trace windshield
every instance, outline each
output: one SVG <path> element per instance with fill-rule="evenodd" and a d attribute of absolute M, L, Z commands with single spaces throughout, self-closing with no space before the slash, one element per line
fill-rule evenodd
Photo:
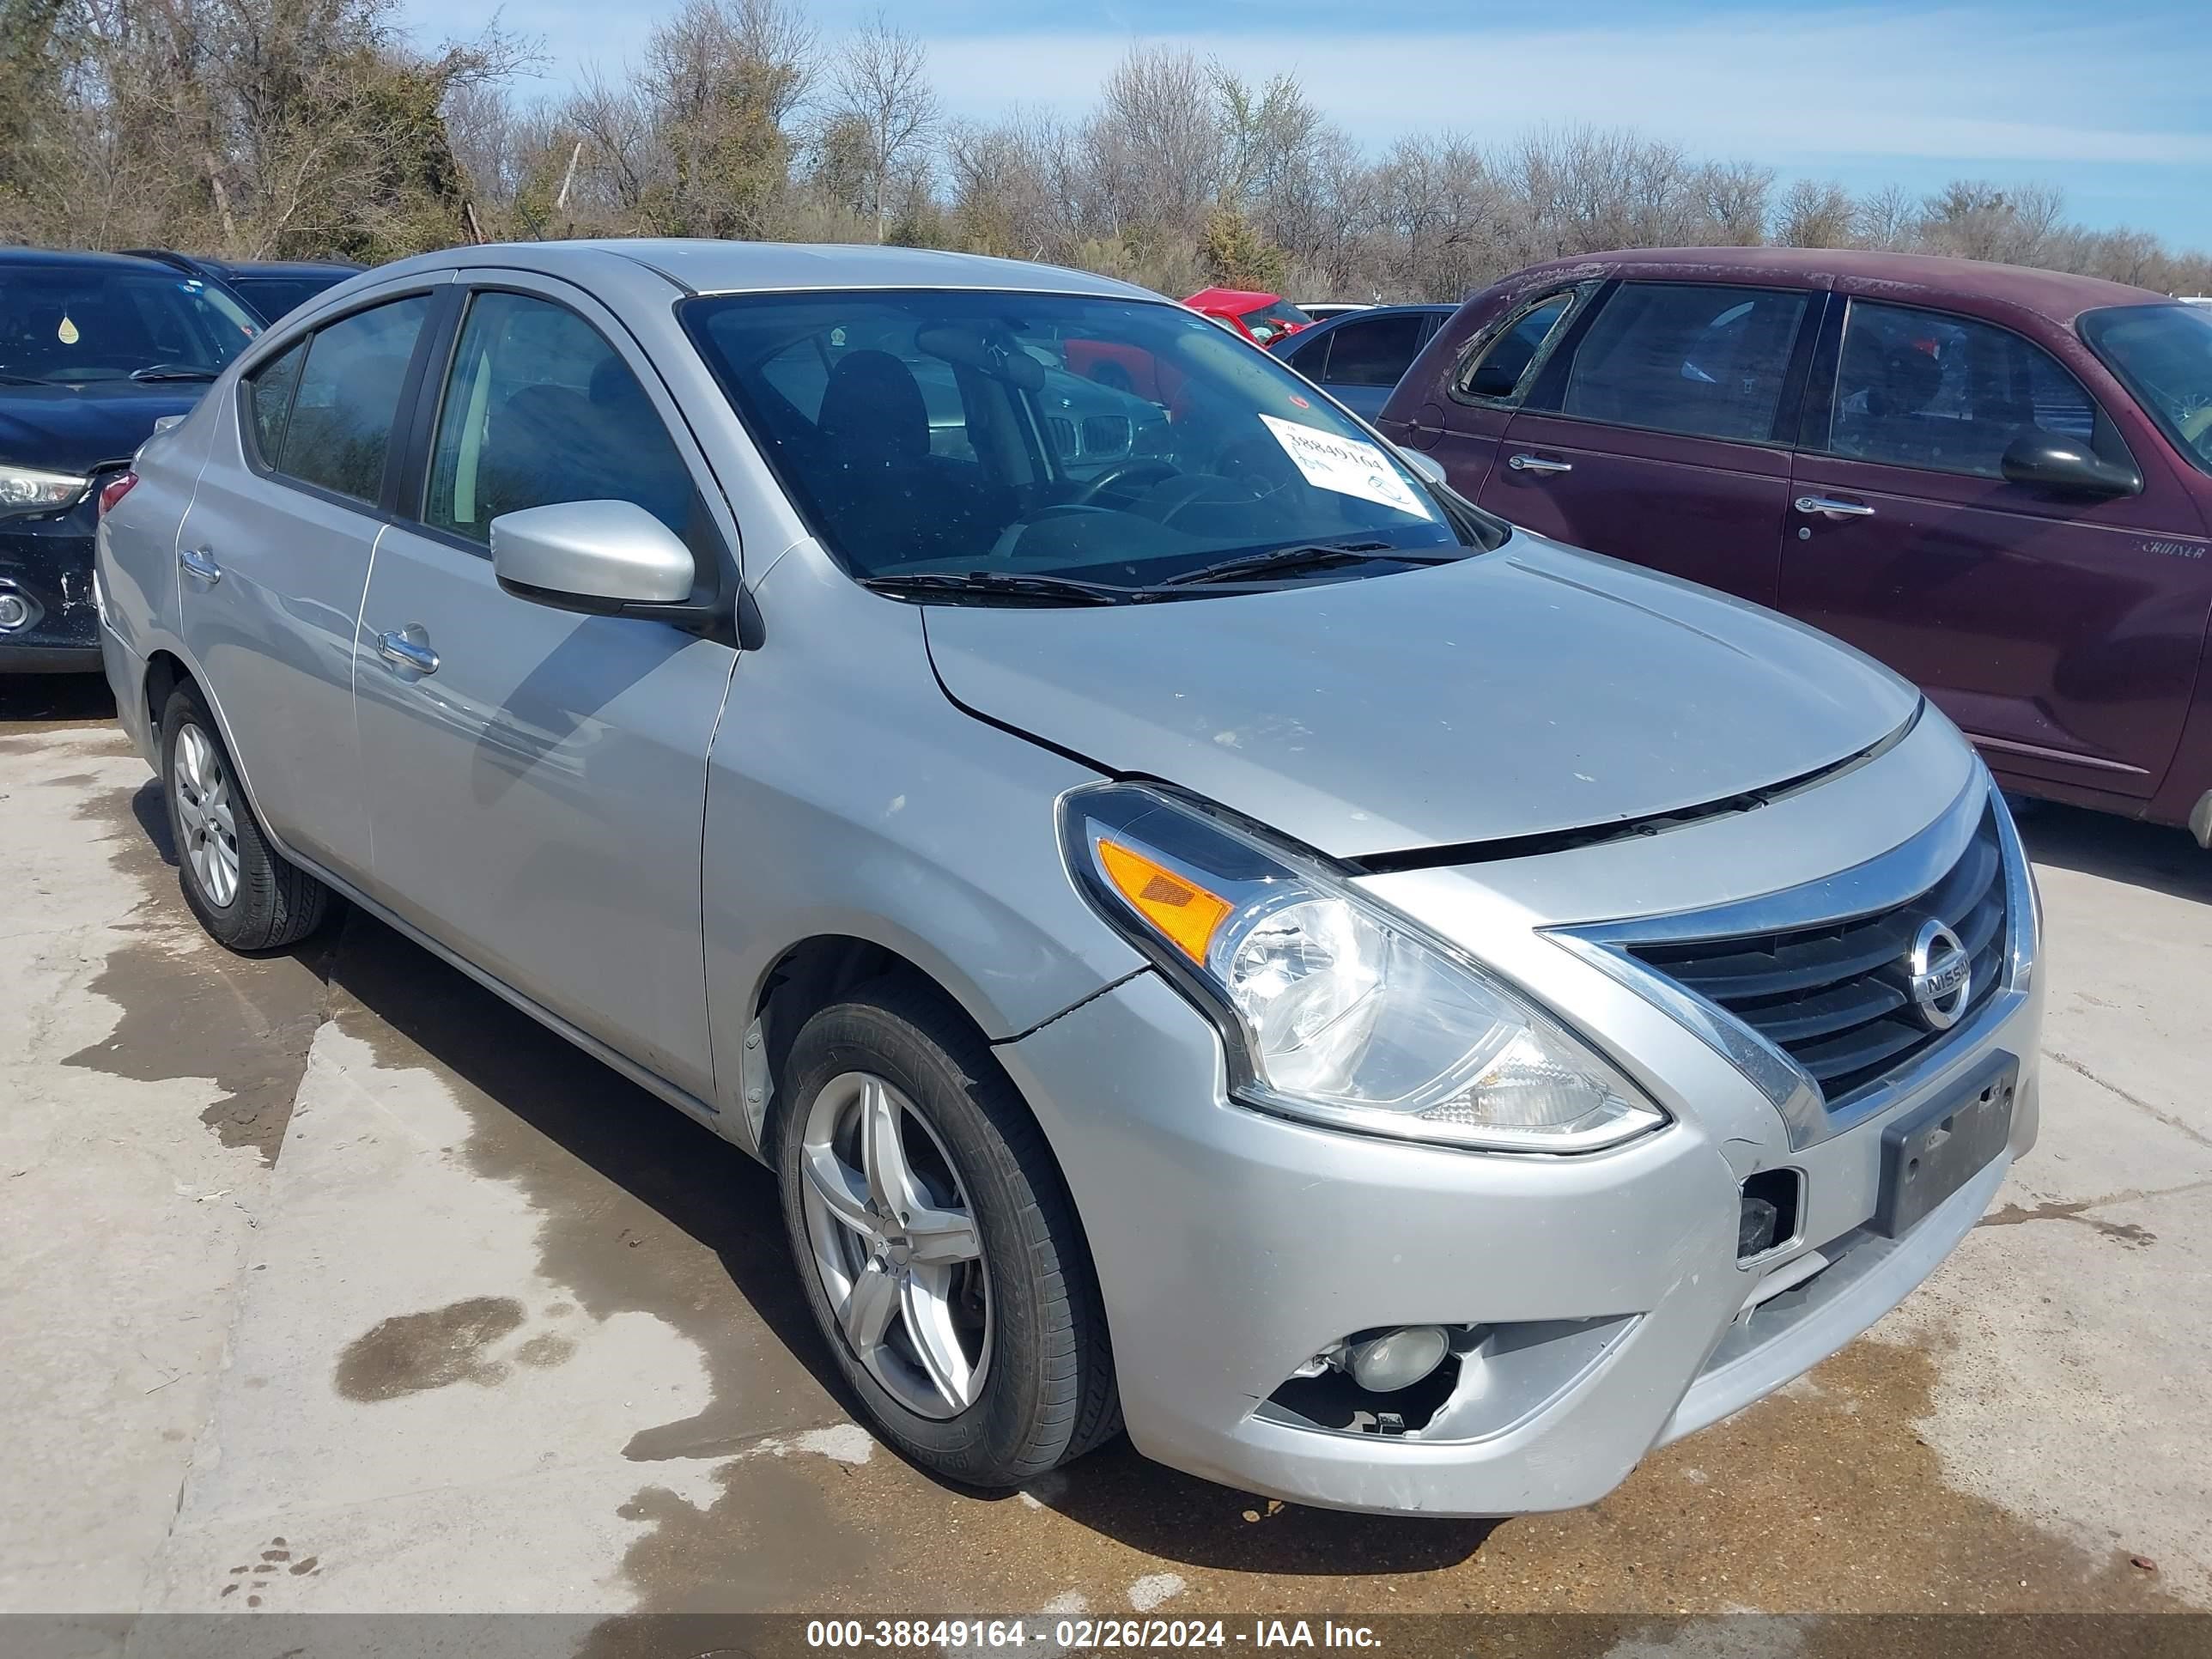
<path fill-rule="evenodd" d="M 845 568 L 861 579 L 963 575 L 1072 578 L 1121 590 L 1158 584 L 1237 556 L 1319 548 L 1329 579 L 1389 568 L 1392 550 L 1471 550 L 1484 528 L 1443 502 L 1382 447 L 1278 362 L 1188 310 L 1164 303 L 1024 293 L 872 291 L 701 298 L 682 307 L 685 324 L 799 509 Z"/>
<path fill-rule="evenodd" d="M 1314 319 L 1297 307 L 1285 301 L 1278 300 L 1258 308 L 1241 314 L 1239 320 L 1263 344 L 1310 325 Z"/>
<path fill-rule="evenodd" d="M 0 378 L 69 385 L 128 379 L 213 379 L 257 333 L 260 326 L 233 298 L 197 278 L 150 267 L 143 271 L 118 265 L 0 264 Z"/>
<path fill-rule="evenodd" d="M 2107 308 L 2087 313 L 2079 320 L 2082 336 L 2181 450 L 2200 469 L 2212 473 L 2212 312 L 2183 303 Z"/>

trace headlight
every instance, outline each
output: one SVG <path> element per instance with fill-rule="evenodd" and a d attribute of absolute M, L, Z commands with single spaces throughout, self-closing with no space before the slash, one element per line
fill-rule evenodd
<path fill-rule="evenodd" d="M 81 498 L 90 485 L 87 477 L 0 464 L 0 515 L 53 512 L 67 508 Z"/>
<path fill-rule="evenodd" d="M 1247 1104 L 1333 1127 L 1488 1150 L 1581 1152 L 1612 1146 L 1662 1126 L 1666 1115 L 1619 1071 L 1518 993 L 1435 941 L 1310 857 L 1162 790 L 1108 783 L 1074 790 L 1061 799 L 1060 827 L 1070 868 L 1097 908 L 1209 1012 L 1222 1030 L 1231 1057 L 1232 1093 Z"/>

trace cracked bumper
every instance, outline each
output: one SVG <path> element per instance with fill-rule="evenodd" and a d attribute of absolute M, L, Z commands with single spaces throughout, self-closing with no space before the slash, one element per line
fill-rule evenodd
<path fill-rule="evenodd" d="M 1241 1489 L 1352 1510 L 1493 1516 L 1577 1507 L 1602 1498 L 1650 1449 L 1751 1403 L 1835 1351 L 1904 1298 L 1974 1225 L 2013 1158 L 2034 1139 L 2037 999 L 1947 1061 L 1898 1107 L 1812 1147 L 1789 1152 L 1775 1119 L 1778 1155 L 1804 1170 L 1827 1271 L 1739 1318 L 1759 1279 L 1803 1251 L 1747 1272 L 1735 1264 L 1741 1143 L 1726 1149 L 1688 1113 L 1669 1128 L 1608 1153 L 1571 1159 L 1484 1156 L 1327 1132 L 1258 1114 L 1228 1100 L 1218 1036 L 1193 1006 L 1148 972 L 999 1050 L 1054 1141 L 1076 1198 L 1103 1291 L 1128 1432 L 1156 1460 Z M 1393 1437 L 1291 1425 L 1262 1408 L 1299 1364 L 1349 1332 L 1401 1323 L 1547 1328 L 1571 1322 L 1586 1334 L 1510 1413 L 1454 1398 L 1424 1434 L 1479 1425 L 1466 1438 Z M 2021 1059 L 2011 1145 L 1917 1225 L 1896 1240 L 1872 1234 L 1883 1127 L 1959 1081 L 2000 1047 Z M 1459 1392 L 1492 1385 L 1464 1371 Z"/>

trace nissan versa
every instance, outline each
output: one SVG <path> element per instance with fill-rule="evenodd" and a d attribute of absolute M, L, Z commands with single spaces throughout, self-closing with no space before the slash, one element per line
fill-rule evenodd
<path fill-rule="evenodd" d="M 1654 1447 L 1745 1406 L 1834 1350 L 1904 1297 L 1968 1231 L 2036 1131 L 2038 900 L 2003 801 L 1954 726 L 1889 671 L 1770 611 L 1511 529 L 1447 491 L 1265 352 L 1156 295 L 1073 271 L 905 250 L 642 241 L 458 249 L 359 275 L 284 319 L 142 455 L 100 526 L 103 653 L 126 722 L 160 773 L 189 905 L 225 945 L 269 950 L 307 934 L 337 893 L 398 928 L 777 1170 L 797 1272 L 851 1396 L 902 1453 L 960 1482 L 1011 1486 L 1126 1429 L 1152 1457 L 1242 1487 L 1345 1509 L 1489 1515 L 1589 1504 Z M 1137 361 L 1164 397 L 1107 404 L 1068 361 Z"/>

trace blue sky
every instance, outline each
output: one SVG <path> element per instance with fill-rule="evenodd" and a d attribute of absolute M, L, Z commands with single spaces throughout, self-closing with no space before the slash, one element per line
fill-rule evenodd
<path fill-rule="evenodd" d="M 1364 143 L 1378 148 L 1407 130 L 1449 128 L 1498 139 L 1547 123 L 1630 125 L 1714 158 L 1758 160 L 1788 179 L 1809 173 L 1863 189 L 1895 181 L 1923 191 L 1960 176 L 2059 184 L 2071 216 L 2094 225 L 2136 224 L 2184 246 L 2212 248 L 2212 9 L 2200 0 L 2083 4 L 2081 0 L 2007 0 L 1946 6 L 1688 3 L 1684 0 L 1584 0 L 1553 9 L 1422 0 L 1115 0 L 1081 5 L 1003 0 L 902 0 L 890 14 L 930 44 L 934 82 L 952 114 L 987 118 L 1018 101 L 1079 110 L 1089 103 L 1103 71 L 1133 41 L 1164 42 L 1221 58 L 1253 78 L 1293 70 L 1316 102 Z M 535 90 L 557 94 L 588 64 L 618 69 L 675 0 L 404 0 L 406 16 L 425 46 L 501 15 L 508 27 L 542 37 L 551 62 Z M 818 0 L 808 9 L 828 37 L 874 10 L 873 0 Z"/>

